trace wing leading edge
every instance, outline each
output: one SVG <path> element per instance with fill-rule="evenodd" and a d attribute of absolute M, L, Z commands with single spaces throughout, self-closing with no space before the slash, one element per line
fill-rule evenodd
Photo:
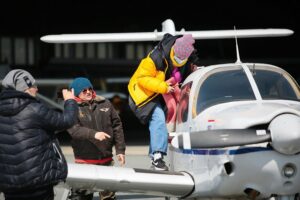
<path fill-rule="evenodd" d="M 97 166 L 98 165 L 78 164 L 68 163 L 68 170 L 67 185 L 73 188 L 87 189 L 94 192 L 101 191 L 108 189 L 111 191 L 124 191 L 129 192 L 142 193 L 150 195 L 165 196 L 182 197 L 187 196 L 194 191 L 194 182 L 192 177 L 188 173 L 182 172 L 172 172 L 158 171 L 143 169 L 139 169 L 119 167 Z"/>
<path fill-rule="evenodd" d="M 156 31 L 152 32 L 143 32 L 121 33 L 104 33 L 74 34 L 69 34 L 47 35 L 40 38 L 43 42 L 52 43 L 82 43 L 105 42 L 129 42 L 152 41 L 156 41 L 161 40 L 165 33 L 169 33 L 173 35 L 192 34 L 195 39 L 219 39 L 236 38 L 234 37 L 240 38 L 263 37 L 279 37 L 292 35 L 294 31 L 287 29 L 251 29 L 229 30 L 221 30 L 199 31 L 187 31 L 183 30 L 179 31 L 176 31 L 173 21 L 168 19 L 162 23 L 163 27 L 161 32 Z"/>

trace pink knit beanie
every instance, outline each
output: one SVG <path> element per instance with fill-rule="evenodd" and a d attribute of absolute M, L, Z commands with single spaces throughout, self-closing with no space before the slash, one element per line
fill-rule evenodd
<path fill-rule="evenodd" d="M 183 60 L 189 57 L 193 51 L 194 50 L 194 46 L 192 45 L 196 42 L 195 41 L 192 36 L 192 34 L 186 34 L 188 35 L 184 35 L 181 37 L 176 39 L 174 46 L 174 52 L 175 56 L 182 60 Z"/>

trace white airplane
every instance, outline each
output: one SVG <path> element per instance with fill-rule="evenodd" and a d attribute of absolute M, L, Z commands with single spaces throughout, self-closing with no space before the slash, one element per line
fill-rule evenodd
<path fill-rule="evenodd" d="M 258 63 L 241 63 L 237 47 L 237 62 L 231 63 L 200 67 L 187 78 L 182 85 L 181 97 L 177 112 L 176 130 L 170 138 L 169 152 L 170 164 L 170 171 L 165 172 L 142 169 L 87 165 L 68 163 L 69 173 L 65 186 L 69 187 L 100 191 L 107 189 L 114 191 L 138 192 L 146 194 L 189 199 L 205 199 L 209 198 L 226 199 L 230 198 L 235 199 L 249 198 L 254 199 L 265 199 L 272 198 L 284 200 L 292 200 L 299 198 L 300 188 L 300 89 L 295 80 L 284 70 L 273 65 Z M 169 19 L 163 22 L 162 32 L 144 33 L 98 34 L 61 35 L 43 36 L 41 40 L 52 43 L 141 41 L 160 40 L 165 33 L 170 33 L 174 35 L 191 33 L 195 39 L 202 39 L 286 36 L 293 34 L 292 30 L 282 29 L 226 30 L 222 31 L 176 31 L 173 21 Z"/>

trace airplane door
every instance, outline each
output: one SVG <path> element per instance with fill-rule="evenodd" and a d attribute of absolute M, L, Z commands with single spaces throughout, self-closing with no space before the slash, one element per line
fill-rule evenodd
<path fill-rule="evenodd" d="M 177 116 L 176 131 L 190 131 L 190 127 L 188 122 L 189 114 L 189 109 L 190 93 L 192 85 L 193 82 L 188 82 L 188 83 L 181 87 L 181 90 L 179 103 L 177 109 Z"/>

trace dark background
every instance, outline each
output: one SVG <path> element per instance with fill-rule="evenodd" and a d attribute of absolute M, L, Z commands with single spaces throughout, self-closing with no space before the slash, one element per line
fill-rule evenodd
<path fill-rule="evenodd" d="M 168 18 L 173 20 L 177 29 L 185 28 L 185 30 L 206 30 L 233 29 L 234 25 L 237 29 L 254 28 L 288 28 L 295 31 L 294 36 L 279 38 L 269 38 L 239 39 L 239 44 L 242 62 L 266 62 L 284 67 L 297 77 L 300 76 L 299 64 L 300 6 L 300 2 L 296 0 L 280 0 L 276 1 L 266 0 L 242 0 L 238 1 L 230 0 L 222 1 L 215 0 L 179 2 L 157 1 L 140 1 L 136 2 L 126 1 L 49 1 L 40 1 L 9 1 L 1 2 L 0 23 L 0 34 L 12 36 L 33 36 L 37 38 L 47 34 L 74 33 L 96 33 L 119 32 L 135 32 L 152 31 L 156 29 L 161 30 L 161 23 Z M 216 64 L 226 62 L 235 62 L 234 39 L 224 40 L 197 40 L 196 45 L 199 52 L 199 56 L 203 61 L 203 65 Z M 54 45 L 41 43 L 40 57 L 36 67 L 41 69 L 51 62 L 51 51 Z M 135 66 L 131 66 L 127 71 L 132 72 Z M 100 71 L 104 68 L 97 67 Z"/>
<path fill-rule="evenodd" d="M 122 51 L 117 51 L 118 56 L 114 59 L 91 60 L 85 59 L 79 60 L 69 59 L 57 60 L 53 59 L 53 44 L 40 43 L 39 38 L 44 35 L 50 34 L 73 33 L 98 33 L 121 32 L 148 32 L 156 29 L 161 30 L 161 23 L 167 19 L 172 19 L 175 23 L 176 29 L 195 30 L 208 30 L 231 29 L 235 27 L 239 29 L 256 28 L 286 28 L 291 29 L 295 32 L 293 36 L 278 38 L 255 38 L 238 40 L 241 58 L 242 62 L 257 62 L 273 64 L 285 69 L 298 81 L 300 81 L 300 61 L 299 57 L 300 31 L 300 0 L 280 0 L 276 1 L 266 0 L 243 0 L 235 1 L 231 0 L 167 1 L 99 1 L 76 0 L 62 1 L 39 0 L 41 1 L 7 1 L 1 2 L 0 23 L 0 36 L 19 37 L 35 37 L 38 48 L 35 65 L 25 66 L 10 65 L 11 69 L 17 67 L 27 69 L 37 78 L 73 78 L 77 76 L 86 76 L 91 79 L 107 77 L 130 77 L 138 65 L 139 60 L 125 60 Z M 207 65 L 236 62 L 234 39 L 219 40 L 197 40 L 195 46 L 198 52 L 202 65 Z M 124 122 L 125 130 L 147 132 L 147 127 L 141 125 L 130 116 L 130 112 L 126 112 L 124 119 L 132 123 Z M 120 92 L 127 93 L 125 85 Z M 138 137 L 149 137 L 144 133 Z M 133 134 L 128 138 L 135 138 L 137 134 Z"/>

